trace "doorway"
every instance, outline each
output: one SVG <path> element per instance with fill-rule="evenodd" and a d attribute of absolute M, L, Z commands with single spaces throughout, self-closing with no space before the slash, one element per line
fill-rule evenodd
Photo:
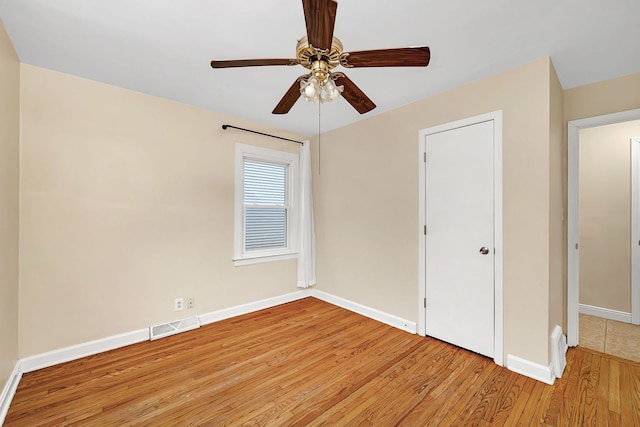
<path fill-rule="evenodd" d="M 499 365 L 503 365 L 502 227 L 502 111 L 498 111 L 426 129 L 419 131 L 419 213 L 420 225 L 419 248 L 419 334 L 433 336 L 490 357 Z"/>
<path fill-rule="evenodd" d="M 580 224 L 579 205 L 579 150 L 580 130 L 636 120 L 640 119 L 640 109 L 568 122 L 568 250 L 568 276 L 567 321 L 568 345 L 577 346 L 579 342 L 580 285 L 579 281 L 580 261 L 579 230 Z M 640 324 L 640 262 L 638 248 L 640 243 L 638 218 L 640 214 L 638 198 L 638 193 L 640 189 L 637 164 L 639 160 L 638 155 L 638 147 L 631 142 L 632 162 L 631 181 L 632 185 L 631 214 L 632 221 L 631 232 L 631 322 L 636 325 Z"/>

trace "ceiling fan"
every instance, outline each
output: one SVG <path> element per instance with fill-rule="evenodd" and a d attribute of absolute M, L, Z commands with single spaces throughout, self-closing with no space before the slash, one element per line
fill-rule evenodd
<path fill-rule="evenodd" d="M 337 0 L 302 0 L 307 32 L 307 35 L 298 41 L 296 49 L 296 57 L 292 59 L 273 59 L 211 60 L 211 66 L 215 69 L 224 68 L 260 66 L 288 66 L 301 65 L 311 71 L 297 78 L 274 109 L 273 114 L 287 114 L 301 95 L 308 101 L 316 103 L 332 101 L 342 95 L 361 115 L 377 107 L 343 72 L 331 72 L 338 64 L 345 68 L 366 67 L 426 67 L 430 60 L 430 50 L 427 46 L 347 52 L 343 52 L 343 46 L 339 39 L 333 36 L 337 7 Z"/>

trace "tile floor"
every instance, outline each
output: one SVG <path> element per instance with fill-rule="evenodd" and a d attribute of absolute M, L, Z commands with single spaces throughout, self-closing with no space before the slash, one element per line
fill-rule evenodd
<path fill-rule="evenodd" d="M 583 314 L 580 314 L 579 325 L 579 345 L 587 348 L 638 362 L 640 362 L 640 326 Z"/>

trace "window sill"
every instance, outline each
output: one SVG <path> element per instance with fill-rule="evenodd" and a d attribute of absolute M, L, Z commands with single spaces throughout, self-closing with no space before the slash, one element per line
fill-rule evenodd
<path fill-rule="evenodd" d="M 270 255 L 264 256 L 260 256 L 240 258 L 233 260 L 235 266 L 241 266 L 262 263 L 277 261 L 292 259 L 298 259 L 298 253 L 290 253 L 288 254 Z"/>

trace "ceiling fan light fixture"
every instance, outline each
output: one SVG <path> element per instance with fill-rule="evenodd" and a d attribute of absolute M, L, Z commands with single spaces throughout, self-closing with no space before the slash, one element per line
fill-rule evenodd
<path fill-rule="evenodd" d="M 320 81 L 312 75 L 308 76 L 300 80 L 300 92 L 303 98 L 308 102 L 312 102 L 316 104 L 321 102 L 320 97 L 321 92 L 322 88 Z"/>
<path fill-rule="evenodd" d="M 320 91 L 320 83 L 315 77 L 311 76 L 306 80 L 301 81 L 301 92 L 305 97 L 310 98 L 314 98 Z"/>
<path fill-rule="evenodd" d="M 341 86 L 336 86 L 333 76 L 329 72 L 323 82 L 312 73 L 311 73 L 300 80 L 300 92 L 302 96 L 307 102 L 311 102 L 315 104 L 330 102 L 339 97 L 345 87 Z"/>
<path fill-rule="evenodd" d="M 343 90 L 344 90 L 344 86 L 336 86 L 331 75 L 329 77 L 325 82 L 325 83 L 322 87 L 322 94 L 321 96 L 324 102 L 330 102 L 339 97 Z"/>

